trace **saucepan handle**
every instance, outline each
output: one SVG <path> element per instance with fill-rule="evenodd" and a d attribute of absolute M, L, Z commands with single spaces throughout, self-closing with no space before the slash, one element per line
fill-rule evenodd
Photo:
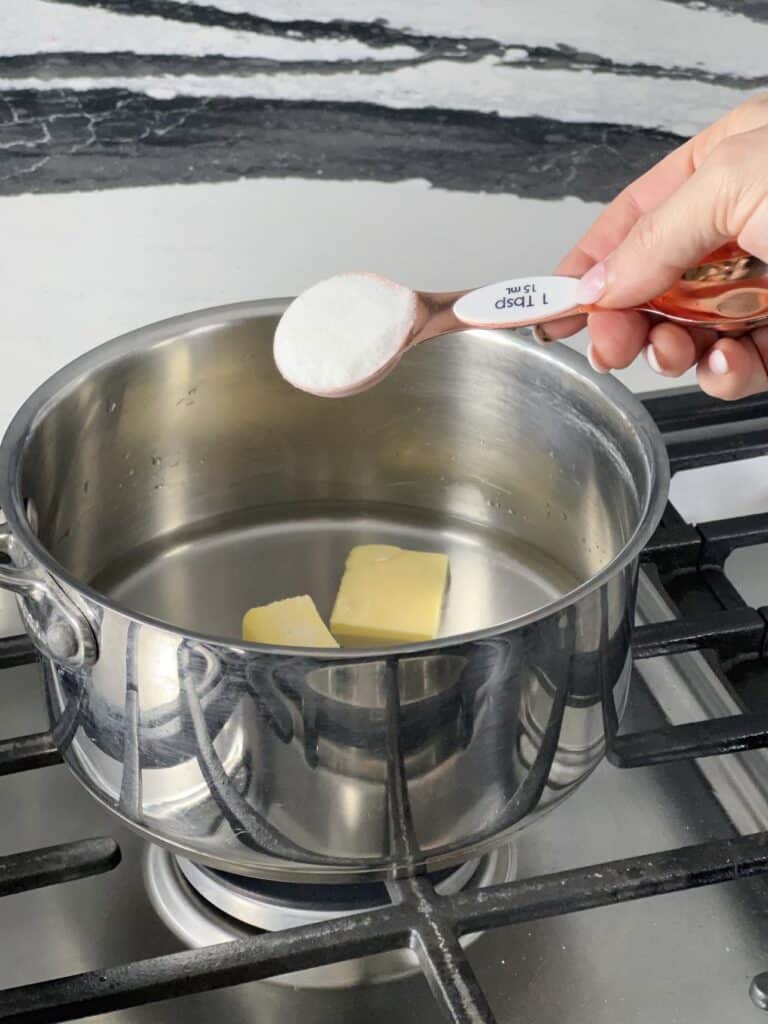
<path fill-rule="evenodd" d="M 98 644 L 93 630 L 86 617 L 50 575 L 30 560 L 21 566 L 13 564 L 16 553 L 12 531 L 5 523 L 0 528 L 0 554 L 7 555 L 11 563 L 0 563 L 0 587 L 19 595 L 19 608 L 25 626 L 32 640 L 41 652 L 66 667 L 75 669 L 94 665 L 98 659 Z"/>

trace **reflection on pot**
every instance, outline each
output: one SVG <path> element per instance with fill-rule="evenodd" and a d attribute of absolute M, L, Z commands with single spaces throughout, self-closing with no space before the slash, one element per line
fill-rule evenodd
<path fill-rule="evenodd" d="M 299 866 L 310 877 L 328 872 L 347 875 L 420 859 L 431 864 L 448 863 L 490 844 L 558 802 L 593 769 L 604 753 L 601 679 L 609 669 L 620 712 L 627 692 L 628 662 L 611 662 L 612 652 L 627 651 L 628 625 L 622 618 L 611 636 L 607 600 L 595 595 L 595 609 L 604 616 L 602 629 L 581 633 L 588 651 L 573 647 L 573 617 L 563 612 L 530 630 L 461 645 L 444 652 L 319 663 L 307 657 L 288 658 L 183 640 L 153 626 L 132 622 L 110 636 L 94 669 L 71 670 L 47 666 L 49 703 L 64 755 L 86 785 L 119 813 L 139 827 L 217 864 L 209 850 L 227 845 L 229 865 L 253 864 L 250 854 L 258 855 L 261 872 L 279 877 L 281 862 Z"/>

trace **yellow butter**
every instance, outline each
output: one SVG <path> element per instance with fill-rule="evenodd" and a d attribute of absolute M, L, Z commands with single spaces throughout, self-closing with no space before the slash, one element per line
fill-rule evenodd
<path fill-rule="evenodd" d="M 265 606 L 251 608 L 243 617 L 242 626 L 242 639 L 247 642 L 300 647 L 316 647 L 337 648 L 339 645 L 327 628 L 321 618 L 311 597 L 304 595 L 278 601 Z"/>
<path fill-rule="evenodd" d="M 445 554 L 411 551 L 388 545 L 364 545 L 353 548 L 349 555 L 331 616 L 330 630 L 344 646 L 367 646 L 382 643 L 408 643 L 433 639 L 438 633 L 448 572 L 448 558 Z"/>

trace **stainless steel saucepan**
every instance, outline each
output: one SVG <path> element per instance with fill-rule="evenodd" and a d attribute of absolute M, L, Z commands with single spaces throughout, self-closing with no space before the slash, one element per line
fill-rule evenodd
<path fill-rule="evenodd" d="M 669 478 L 664 447 L 644 408 L 614 379 L 595 377 L 582 359 L 564 349 L 537 347 L 518 334 L 479 331 L 422 347 L 373 392 L 335 403 L 301 394 L 279 379 L 271 355 L 272 333 L 285 302 L 268 300 L 199 312 L 135 331 L 84 356 L 49 380 L 21 408 L 3 440 L 0 501 L 7 520 L 0 546 L 11 560 L 0 567 L 0 584 L 16 592 L 26 627 L 43 655 L 53 732 L 67 764 L 95 797 L 145 835 L 195 860 L 234 872 L 286 880 L 350 880 L 457 863 L 495 844 L 568 795 L 604 756 L 603 700 L 626 703 L 638 555 L 660 518 Z M 451 576 L 441 638 L 429 643 L 375 650 L 288 650 L 238 642 L 240 618 L 249 606 L 308 592 L 327 617 L 349 548 L 364 541 L 448 552 Z"/>

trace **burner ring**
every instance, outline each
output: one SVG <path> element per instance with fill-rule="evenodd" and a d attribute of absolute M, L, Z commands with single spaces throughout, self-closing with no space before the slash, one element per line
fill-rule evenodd
<path fill-rule="evenodd" d="M 275 931 L 387 906 L 390 902 L 384 882 L 337 884 L 312 884 L 276 882 L 221 872 L 177 856 L 175 860 L 178 869 L 195 892 L 207 902 L 228 916 L 244 924 L 264 930 Z M 460 892 L 477 873 L 482 859 L 476 858 L 458 867 L 431 875 L 436 891 L 443 896 Z"/>
<path fill-rule="evenodd" d="M 278 903 L 272 883 L 265 883 L 268 893 L 252 894 L 263 884 L 258 880 L 223 874 L 180 859 L 160 847 L 149 845 L 144 854 L 144 873 L 148 895 L 157 913 L 172 933 L 188 947 L 195 948 L 250 937 L 256 932 L 279 930 L 346 914 L 362 912 L 390 902 L 386 898 L 350 909 L 348 896 L 334 901 L 325 894 L 325 906 L 308 898 L 318 889 L 332 888 L 285 883 L 305 891 L 303 901 L 296 897 L 285 906 Z M 319 968 L 313 968 L 268 979 L 273 984 L 319 989 L 338 989 L 395 980 L 416 973 L 419 968 L 416 956 L 410 949 L 399 949 Z M 513 880 L 516 876 L 517 858 L 514 846 L 505 846 L 444 875 L 435 888 L 444 893 L 458 891 L 471 884 L 480 888 Z M 248 913 L 249 921 L 238 920 L 221 905 L 237 905 L 239 913 Z M 466 948 L 480 938 L 480 934 L 464 935 L 459 941 Z M 360 888 L 370 890 L 376 887 L 364 883 Z"/>

